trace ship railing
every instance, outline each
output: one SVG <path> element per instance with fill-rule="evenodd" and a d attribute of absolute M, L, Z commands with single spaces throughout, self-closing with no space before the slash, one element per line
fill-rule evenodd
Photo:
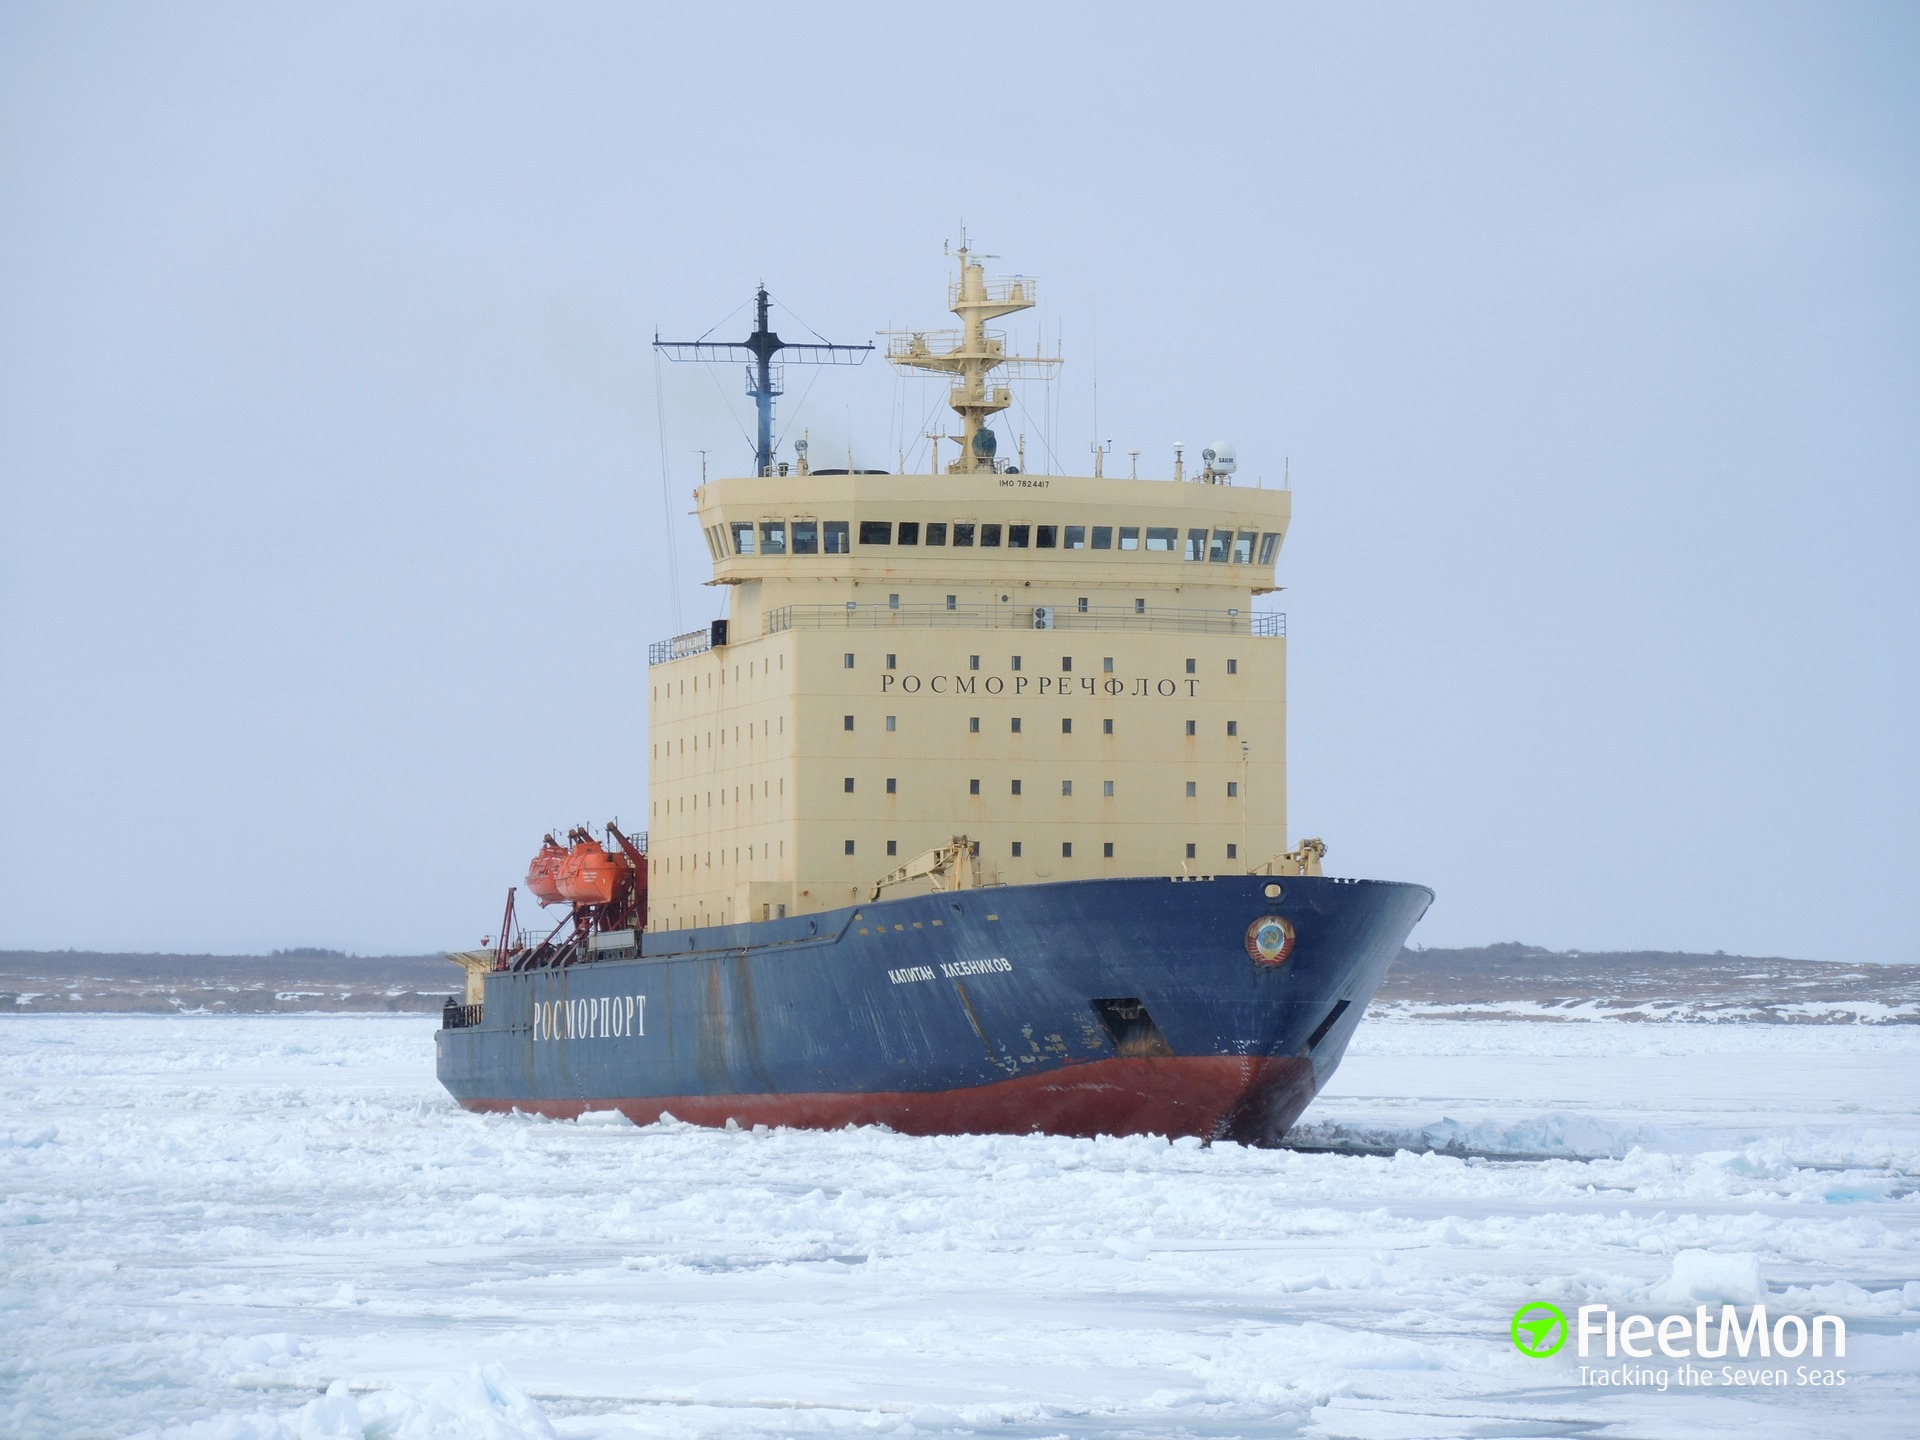
<path fill-rule="evenodd" d="M 453 1029 L 476 1028 L 482 1024 L 484 1004 L 457 1004 L 450 1000 L 443 1008 L 443 1029 Z"/>
<path fill-rule="evenodd" d="M 984 298 L 994 304 L 1014 303 L 1031 305 L 1037 302 L 1037 283 L 1033 277 L 1015 277 L 985 281 L 982 286 Z M 949 309 L 954 309 L 960 302 L 964 293 L 964 281 L 949 281 Z"/>
<path fill-rule="evenodd" d="M 667 640 L 654 642 L 649 645 L 648 656 L 648 665 L 656 665 L 707 652 L 712 648 L 711 630 L 701 629 L 674 636 Z"/>
<path fill-rule="evenodd" d="M 795 629 L 897 629 L 942 628 L 1022 630 L 1116 630 L 1133 632 L 1218 634 L 1278 638 L 1287 635 L 1284 612 L 1157 607 L 1141 610 L 1124 606 L 1055 607 L 1002 604 L 946 606 L 918 605 L 847 604 L 843 605 L 788 605 L 764 612 L 763 635 Z"/>

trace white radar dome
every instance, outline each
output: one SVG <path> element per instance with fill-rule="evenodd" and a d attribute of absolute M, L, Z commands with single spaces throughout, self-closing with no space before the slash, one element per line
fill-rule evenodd
<path fill-rule="evenodd" d="M 1234 445 L 1224 442 L 1216 442 L 1211 448 L 1210 467 L 1218 473 L 1231 474 L 1237 469 L 1237 460 Z"/>

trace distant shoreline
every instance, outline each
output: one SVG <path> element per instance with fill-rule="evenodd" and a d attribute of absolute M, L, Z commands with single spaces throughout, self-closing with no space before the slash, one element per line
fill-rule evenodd
<path fill-rule="evenodd" d="M 1507 942 L 1474 948 L 1404 950 L 1373 1001 L 1387 1015 L 1458 1019 L 1758 1021 L 1780 1023 L 1920 1023 L 1920 964 L 1865 964 L 1677 952 L 1561 952 Z M 462 971 L 444 955 L 356 956 L 306 948 L 269 955 L 202 955 L 0 950 L 0 1014 L 52 1013 L 317 1014 L 432 1013 L 462 989 Z"/>

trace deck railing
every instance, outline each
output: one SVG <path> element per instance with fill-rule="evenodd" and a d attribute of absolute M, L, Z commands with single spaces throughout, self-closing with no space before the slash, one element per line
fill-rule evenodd
<path fill-rule="evenodd" d="M 480 1004 L 457 1004 L 450 1001 L 443 1007 L 443 1029 L 477 1028 L 482 1022 L 484 1006 Z"/>
<path fill-rule="evenodd" d="M 1155 607 L 1141 610 L 1123 606 L 1053 607 L 1026 605 L 897 606 L 848 604 L 844 605 L 787 605 L 764 613 L 763 634 L 769 635 L 792 629 L 892 629 L 949 628 L 1048 631 L 1106 630 L 1285 637 L 1285 613 Z"/>

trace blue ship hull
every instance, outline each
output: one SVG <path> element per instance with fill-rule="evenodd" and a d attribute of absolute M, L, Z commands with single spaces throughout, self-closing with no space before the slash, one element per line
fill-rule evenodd
<path fill-rule="evenodd" d="M 700 1124 L 887 1125 L 906 1133 L 1153 1133 L 1276 1143 L 1332 1073 L 1372 994 L 1433 896 L 1419 885 L 1313 877 L 1235 876 L 1098 880 L 966 890 L 884 901 L 800 918 L 640 935 L 638 947 L 566 967 L 490 972 L 476 1023 L 443 1028 L 437 1042 L 438 1077 L 464 1107 L 566 1116 L 612 1107 L 645 1124 L 667 1114 Z"/>

